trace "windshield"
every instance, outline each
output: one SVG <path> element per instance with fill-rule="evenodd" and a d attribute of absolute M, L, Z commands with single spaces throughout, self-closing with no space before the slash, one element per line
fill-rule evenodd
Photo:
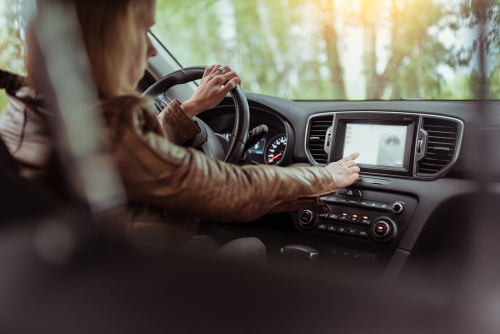
<path fill-rule="evenodd" d="M 498 0 L 484 1 L 489 8 L 485 13 L 477 9 L 477 0 L 224 0 L 212 1 L 158 0 L 156 25 L 152 31 L 183 67 L 198 65 L 227 64 L 239 73 L 246 91 L 299 100 L 360 100 L 408 98 L 458 100 L 480 98 L 479 81 L 483 79 L 491 86 L 485 98 L 496 99 L 500 97 L 500 69 L 498 65 L 499 21 Z M 480 35 L 484 41 L 486 73 L 480 73 Z"/>

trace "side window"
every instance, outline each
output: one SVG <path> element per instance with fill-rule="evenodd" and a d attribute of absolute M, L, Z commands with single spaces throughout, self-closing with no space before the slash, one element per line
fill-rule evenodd
<path fill-rule="evenodd" d="M 24 8 L 24 0 L 1 0 L 0 5 L 0 68 L 17 74 L 26 75 L 24 63 L 24 25 L 25 25 L 21 9 Z M 4 109 L 7 104 L 7 101 L 4 90 L 0 90 L 0 112 Z"/>

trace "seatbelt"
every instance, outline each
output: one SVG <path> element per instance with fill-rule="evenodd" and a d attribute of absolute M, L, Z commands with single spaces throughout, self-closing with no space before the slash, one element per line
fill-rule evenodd
<path fill-rule="evenodd" d="M 25 78 L 19 75 L 0 69 L 0 89 L 5 89 L 7 93 L 8 93 L 12 95 L 22 87 L 25 86 Z"/>

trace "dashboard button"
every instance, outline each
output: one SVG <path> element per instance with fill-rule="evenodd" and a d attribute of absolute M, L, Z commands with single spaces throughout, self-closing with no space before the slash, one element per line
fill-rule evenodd
<path fill-rule="evenodd" d="M 328 219 L 333 220 L 337 220 L 339 217 L 339 213 L 335 212 L 330 212 L 328 218 Z"/>
<path fill-rule="evenodd" d="M 369 225 L 371 221 L 371 218 L 367 216 L 364 216 L 360 217 L 360 223 L 367 225 Z"/>
<path fill-rule="evenodd" d="M 337 200 L 338 196 L 334 195 L 331 195 L 330 197 L 329 195 L 327 201 L 333 203 L 337 202 Z"/>
<path fill-rule="evenodd" d="M 337 226 L 335 225 L 328 225 L 328 229 L 327 227 L 328 232 L 337 232 Z"/>
<path fill-rule="evenodd" d="M 327 230 L 327 225 L 323 223 L 319 223 L 321 224 L 318 224 L 318 230 L 322 230 L 323 231 Z"/>
<path fill-rule="evenodd" d="M 358 229 L 357 235 L 360 237 L 364 238 L 368 238 L 368 233 L 369 233 L 368 229 L 365 229 L 362 228 Z"/>
<path fill-rule="evenodd" d="M 361 205 L 360 203 L 360 206 L 371 208 L 378 208 L 378 202 L 372 201 L 361 201 L 365 204 Z"/>
<path fill-rule="evenodd" d="M 347 204 L 348 198 L 344 197 L 338 197 L 337 199 L 337 203 L 342 203 Z"/>
<path fill-rule="evenodd" d="M 341 234 L 346 234 L 347 232 L 347 228 L 344 226 L 338 226 L 337 228 L 337 232 Z"/>
<path fill-rule="evenodd" d="M 348 221 L 355 223 L 361 222 L 360 221 L 360 217 L 358 215 L 354 214 L 350 216 L 350 220 Z"/>
<path fill-rule="evenodd" d="M 359 201 L 360 203 L 359 199 L 348 199 L 347 203 L 350 205 L 355 205 L 355 206 L 359 205 Z"/>
<path fill-rule="evenodd" d="M 391 203 L 383 202 L 379 202 L 379 208 L 385 211 L 390 211 L 392 207 Z"/>
<path fill-rule="evenodd" d="M 357 235 L 358 229 L 354 227 L 348 227 L 347 229 L 347 233 L 350 235 Z"/>
<path fill-rule="evenodd" d="M 343 214 L 340 214 L 338 219 L 344 221 L 349 221 L 350 219 L 350 215 L 346 213 L 341 213 Z"/>
<path fill-rule="evenodd" d="M 353 197 L 362 197 L 361 191 L 359 190 L 352 189 L 346 188 L 342 189 L 341 189 L 338 194 L 341 195 L 345 195 Z"/>

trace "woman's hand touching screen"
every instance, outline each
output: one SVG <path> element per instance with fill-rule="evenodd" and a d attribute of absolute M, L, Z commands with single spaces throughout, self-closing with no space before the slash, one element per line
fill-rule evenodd
<path fill-rule="evenodd" d="M 325 167 L 327 171 L 331 174 L 334 180 L 337 189 L 343 188 L 351 185 L 356 182 L 359 177 L 360 168 L 356 164 L 355 159 L 361 154 L 355 153 L 336 162 L 331 163 Z"/>

